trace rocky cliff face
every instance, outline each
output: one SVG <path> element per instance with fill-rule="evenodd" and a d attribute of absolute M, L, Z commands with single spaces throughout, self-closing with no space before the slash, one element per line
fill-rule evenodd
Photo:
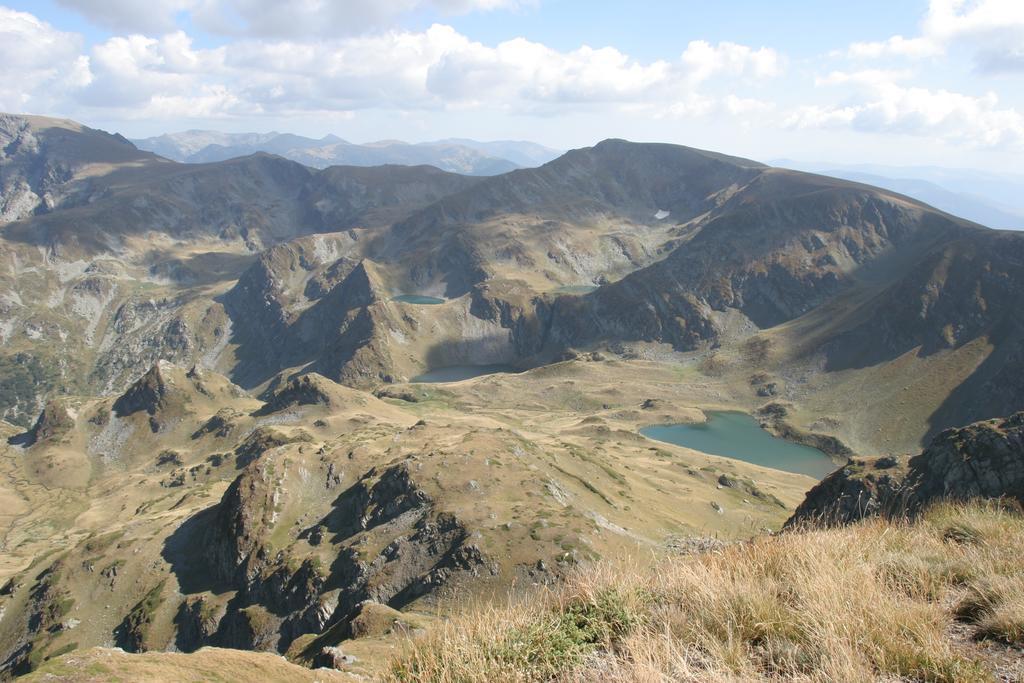
<path fill-rule="evenodd" d="M 922 453 L 909 459 L 890 456 L 871 458 L 852 458 L 846 466 L 831 475 L 810 491 L 786 525 L 793 526 L 805 523 L 848 523 L 872 515 L 913 515 L 929 504 L 943 500 L 968 500 L 974 498 L 1008 498 L 1024 504 L 1024 411 L 1003 419 L 993 419 L 941 432 Z"/>

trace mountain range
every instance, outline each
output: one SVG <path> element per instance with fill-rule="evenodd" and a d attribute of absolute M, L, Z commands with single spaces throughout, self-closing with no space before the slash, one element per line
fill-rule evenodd
<path fill-rule="evenodd" d="M 0 672 L 24 673 L 79 648 L 115 644 L 128 652 L 222 647 L 276 651 L 305 666 L 331 665 L 363 675 L 378 674 L 402 634 L 433 627 L 459 601 L 564 580 L 577 564 L 780 529 L 815 483 L 813 478 L 651 440 L 638 433 L 646 425 L 700 422 L 714 409 L 747 412 L 774 435 L 818 448 L 849 476 L 858 456 L 905 458 L 966 423 L 1006 416 L 1024 408 L 1024 233 L 989 228 L 889 189 L 688 147 L 610 139 L 532 167 L 486 176 L 447 172 L 432 165 L 309 165 L 264 151 L 224 160 L 183 163 L 70 120 L 1 115 L 0 430 L 4 438 L 0 475 Z M 430 384 L 423 374 L 466 369 L 478 377 Z M 220 143 L 195 135 L 190 155 Z M 509 154 L 496 142 L 486 153 Z"/>
<path fill-rule="evenodd" d="M 200 130 L 192 130 L 131 141 L 139 149 L 152 152 L 171 160 L 189 163 L 216 162 L 260 152 L 276 154 L 314 168 L 323 168 L 334 165 L 370 166 L 390 164 L 413 165 L 431 165 L 446 171 L 471 175 L 496 175 L 521 167 L 530 167 L 540 165 L 558 156 L 560 152 L 534 143 L 511 141 L 479 142 L 467 139 L 452 139 L 412 144 L 391 140 L 360 144 L 348 142 L 334 135 L 328 135 L 320 139 L 273 132 L 264 134 L 256 133 L 231 134 Z"/>

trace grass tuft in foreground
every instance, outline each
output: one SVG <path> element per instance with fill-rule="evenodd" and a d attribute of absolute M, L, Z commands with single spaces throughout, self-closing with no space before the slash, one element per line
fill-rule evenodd
<path fill-rule="evenodd" d="M 994 680 L 995 668 L 1022 665 L 1020 652 L 993 658 L 986 641 L 1002 648 L 1024 645 L 1024 569 L 1019 552 L 1024 546 L 1024 517 L 999 505 L 937 506 L 913 524 L 874 520 L 844 528 L 808 530 L 759 539 L 712 554 L 670 559 L 646 568 L 611 567 L 608 563 L 582 570 L 565 585 L 542 599 L 471 611 L 414 643 L 410 650 L 392 663 L 389 680 L 437 682 L 579 680 L 633 681 L 637 680 L 742 681 L 763 679 L 813 681 L 875 681 L 881 679 L 962 682 Z"/>

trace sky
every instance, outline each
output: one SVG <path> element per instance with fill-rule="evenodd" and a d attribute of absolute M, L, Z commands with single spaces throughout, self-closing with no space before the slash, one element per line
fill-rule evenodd
<path fill-rule="evenodd" d="M 414 142 L 453 137 L 532 140 L 561 150 L 589 145 L 610 137 L 684 144 L 753 158 L 903 165 L 937 165 L 1024 174 L 1024 0 L 901 0 L 849 2 L 786 0 L 604 2 L 581 0 L 33 0 L 0 0 L 0 111 L 60 116 L 136 138 L 195 128 L 232 132 L 280 131 L 318 137 L 333 133 L 356 143 L 395 138 Z"/>

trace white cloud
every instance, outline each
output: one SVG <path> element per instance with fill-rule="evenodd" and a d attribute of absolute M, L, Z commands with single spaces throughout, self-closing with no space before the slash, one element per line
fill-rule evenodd
<path fill-rule="evenodd" d="M 89 105 L 108 108 L 143 108 L 158 97 L 179 97 L 216 85 L 210 81 L 223 74 L 223 49 L 197 51 L 192 49 L 191 40 L 181 31 L 155 39 L 136 34 L 125 37 L 115 37 L 93 47 L 90 61 L 91 83 L 79 93 L 79 101 Z"/>
<path fill-rule="evenodd" d="M 335 41 L 310 43 L 280 42 L 272 43 L 249 41 L 228 46 L 224 63 L 231 83 L 246 98 L 268 109 L 283 110 L 356 109 L 375 107 L 407 109 L 437 108 L 443 106 L 443 101 L 428 89 L 428 72 L 448 52 L 465 48 L 470 41 L 450 27 L 436 25 L 423 32 L 392 32 L 369 36 L 361 36 Z"/>
<path fill-rule="evenodd" d="M 782 58 L 771 48 L 754 48 L 729 42 L 691 41 L 677 60 L 640 61 L 612 47 L 582 47 L 564 52 L 520 37 L 491 46 L 472 41 L 448 26 L 435 25 L 423 32 L 379 31 L 403 13 L 427 6 L 450 14 L 534 5 L 537 0 L 290 0 L 152 0 L 143 12 L 139 3 L 119 0 L 59 0 L 98 22 L 148 32 L 174 25 L 175 13 L 187 12 L 193 23 L 210 31 L 239 37 L 216 54 L 192 50 L 188 38 L 178 30 L 158 39 L 135 34 L 113 38 L 95 47 L 92 61 L 96 82 L 81 98 L 92 106 L 139 106 L 156 96 L 187 97 L 190 92 L 227 92 L 233 97 L 219 97 L 222 104 L 251 111 L 308 111 L 392 107 L 405 110 L 486 107 L 510 111 L 548 111 L 555 107 L 652 102 L 697 114 L 707 108 L 695 105 L 695 88 L 711 79 L 752 81 L 777 76 L 782 70 Z"/>
<path fill-rule="evenodd" d="M 429 68 L 426 85 L 432 94 L 447 101 L 466 101 L 483 103 L 497 99 L 507 102 L 563 103 L 616 102 L 636 100 L 665 85 L 673 77 L 671 65 L 663 61 L 642 64 L 613 48 L 594 49 L 587 46 L 568 52 L 559 52 L 541 44 L 519 38 L 498 44 L 495 48 L 468 41 L 451 47 Z"/>
<path fill-rule="evenodd" d="M 697 91 L 708 80 L 720 90 L 740 87 L 781 72 L 781 59 L 773 50 L 726 43 L 691 42 L 677 60 L 640 61 L 612 47 L 582 47 L 564 52 L 520 37 L 491 46 L 470 40 L 450 26 L 435 24 L 423 32 L 394 31 L 307 42 L 287 40 L 239 40 L 214 49 L 197 49 L 185 32 L 177 31 L 155 38 L 137 34 L 113 37 L 92 47 L 90 54 L 76 56 L 86 63 L 88 76 L 78 89 L 66 91 L 69 104 L 104 110 L 121 118 L 198 118 L 351 111 L 370 108 L 403 111 L 482 108 L 495 111 L 548 114 L 579 108 L 641 106 L 662 116 L 704 116 L 713 110 L 739 116 L 755 111 L 755 100 L 730 92 L 730 100 Z M 64 60 L 76 58 L 73 49 Z"/>
<path fill-rule="evenodd" d="M 764 48 L 757 50 L 730 42 L 714 46 L 703 41 L 691 42 L 677 62 L 658 60 L 644 64 L 611 47 L 597 49 L 586 46 L 567 52 L 561 52 L 519 37 L 490 48 L 477 43 L 466 42 L 449 51 L 429 71 L 428 86 L 433 94 L 449 99 L 485 100 L 497 95 L 510 102 L 550 104 L 610 103 L 669 106 L 679 114 L 686 111 L 698 116 L 708 110 L 696 89 L 697 85 L 714 77 L 729 81 L 745 77 L 763 78 L 777 75 L 781 71 L 780 60 L 774 51 Z"/>
<path fill-rule="evenodd" d="M 724 98 L 722 105 L 727 112 L 734 116 L 744 116 L 750 114 L 765 114 L 775 109 L 774 103 L 761 100 L 754 98 L 744 98 L 730 94 Z"/>
<path fill-rule="evenodd" d="M 733 94 L 723 96 L 707 95 L 694 91 L 669 101 L 639 103 L 620 106 L 621 111 L 637 116 L 648 117 L 658 120 L 713 118 L 720 120 L 728 119 L 730 126 L 740 125 L 745 128 L 749 128 L 756 124 L 766 124 L 766 116 L 773 116 L 778 106 L 774 103 L 756 98 L 741 97 Z"/>
<path fill-rule="evenodd" d="M 0 61 L 3 71 L 0 81 L 0 110 L 13 111 L 47 111 L 53 108 L 55 100 L 65 93 L 88 84 L 91 78 L 88 58 L 81 54 L 82 42 L 80 36 L 59 31 L 30 14 L 0 7 Z"/>
<path fill-rule="evenodd" d="M 983 71 L 1013 71 L 1024 70 L 1024 2 L 1017 0 L 931 0 L 921 28 L 921 36 L 911 38 L 895 35 L 884 41 L 852 43 L 847 54 L 854 58 L 876 58 L 888 56 L 928 57 L 944 53 L 950 46 L 962 44 L 973 50 L 977 67 Z"/>
<path fill-rule="evenodd" d="M 901 85 L 895 81 L 904 74 L 876 70 L 850 73 L 835 72 L 817 82 L 821 85 L 852 85 L 856 88 L 853 101 L 843 105 L 807 105 L 799 107 L 788 117 L 787 125 L 797 128 L 816 128 L 845 127 L 867 132 L 896 133 L 931 137 L 980 146 L 1024 145 L 1024 114 L 1011 107 L 1001 107 L 998 96 L 991 92 L 979 97 L 948 91 Z"/>
<path fill-rule="evenodd" d="M 689 43 L 681 58 L 683 64 L 688 68 L 690 79 L 695 82 L 701 82 L 713 77 L 721 75 L 737 77 L 742 76 L 751 76 L 757 78 L 768 78 L 778 76 L 782 70 L 781 60 L 775 50 L 763 47 L 756 50 L 748 46 L 727 42 L 720 42 L 716 47 L 705 41 L 699 40 Z"/>

